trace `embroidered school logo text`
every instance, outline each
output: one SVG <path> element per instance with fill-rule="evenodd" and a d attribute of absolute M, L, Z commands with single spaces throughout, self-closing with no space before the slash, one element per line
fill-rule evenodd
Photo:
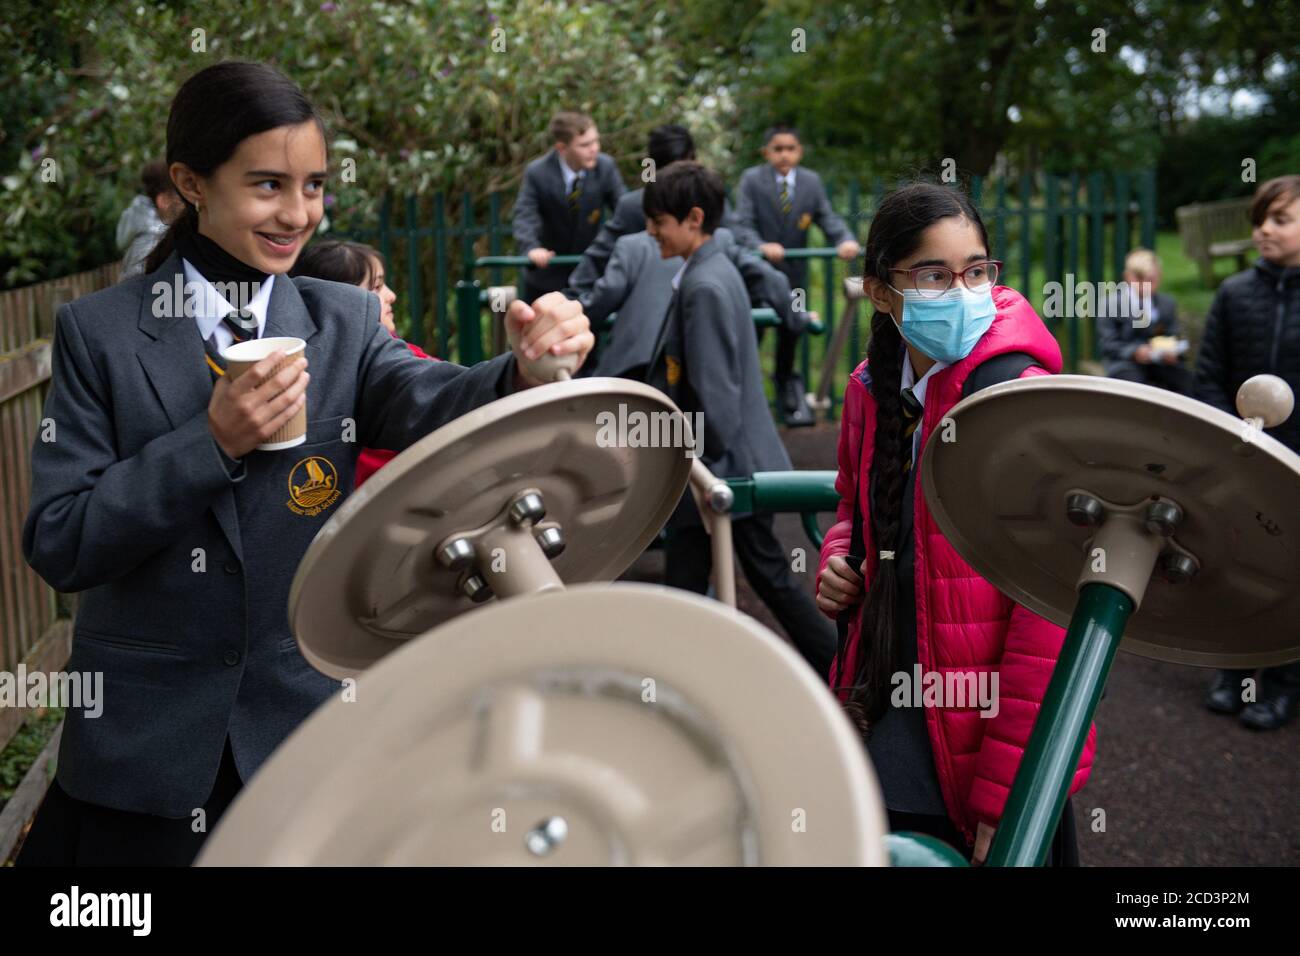
<path fill-rule="evenodd" d="M 314 517 L 332 505 L 340 496 L 337 471 L 328 458 L 312 456 L 297 462 L 291 471 L 288 479 L 290 500 L 285 503 L 292 511 L 300 515 Z"/>

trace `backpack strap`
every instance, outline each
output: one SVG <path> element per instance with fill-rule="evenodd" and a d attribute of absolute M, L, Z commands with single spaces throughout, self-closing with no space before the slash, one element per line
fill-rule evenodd
<path fill-rule="evenodd" d="M 1024 352 L 1007 352 L 989 358 L 972 370 L 963 383 L 962 390 L 962 398 L 968 397 L 976 392 L 992 385 L 1017 379 L 1028 368 L 1039 364 L 1034 357 Z"/>

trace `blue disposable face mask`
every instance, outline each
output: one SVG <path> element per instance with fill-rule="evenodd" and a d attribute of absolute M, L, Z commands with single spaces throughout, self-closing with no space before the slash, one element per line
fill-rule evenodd
<path fill-rule="evenodd" d="M 915 290 L 906 290 L 901 293 L 904 301 L 900 333 L 904 339 L 930 358 L 947 363 L 955 362 L 968 356 L 991 325 L 995 314 L 990 288 L 973 293 L 958 284 L 937 297 L 925 297 Z"/>

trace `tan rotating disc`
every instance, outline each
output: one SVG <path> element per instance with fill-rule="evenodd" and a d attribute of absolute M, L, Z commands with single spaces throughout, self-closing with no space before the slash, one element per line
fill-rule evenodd
<path fill-rule="evenodd" d="M 796 654 L 754 620 L 696 595 L 645 584 L 589 585 L 498 603 L 451 621 L 386 658 L 358 677 L 354 703 L 337 698 L 324 705 L 279 748 L 239 795 L 204 848 L 200 865 L 655 865 L 885 865 L 883 802 L 860 742 L 833 698 Z"/>
<path fill-rule="evenodd" d="M 1086 376 L 1060 375 L 1017 380 L 984 389 L 951 410 L 952 426 L 936 428 L 924 452 L 922 474 L 925 494 L 936 523 L 964 560 L 1012 599 L 1061 626 L 1068 625 L 1077 600 L 1076 586 L 1087 561 L 1093 530 L 1067 520 L 1066 498 L 1079 489 L 1122 507 L 1160 500 L 1177 504 L 1184 517 L 1162 548 L 1190 553 L 1200 568 L 1190 580 L 1175 585 L 1154 572 L 1138 610 L 1128 621 L 1122 648 L 1153 659 L 1207 666 L 1251 668 L 1300 659 L 1300 456 L 1249 424 L 1191 398 L 1135 383 Z"/>
<path fill-rule="evenodd" d="M 289 622 L 309 663 L 337 679 L 356 674 L 404 642 L 475 606 L 466 593 L 468 570 L 451 571 L 434 556 L 441 545 L 463 532 L 478 545 L 483 577 L 491 584 L 496 573 L 529 571 L 529 584 L 550 575 L 552 585 L 614 579 L 639 556 L 667 520 L 685 488 L 692 462 L 681 443 L 671 446 L 685 420 L 664 393 L 633 380 L 593 378 L 547 385 L 514 394 L 464 415 L 409 447 L 353 494 L 319 532 L 299 564 L 289 596 Z M 536 492 L 545 505 L 545 519 L 492 537 L 482 531 L 496 522 L 509 528 L 502 511 L 526 489 Z M 563 552 L 550 561 L 533 542 L 532 533 L 554 528 L 563 536 Z M 639 438 L 631 426 L 639 421 L 652 423 Z"/>

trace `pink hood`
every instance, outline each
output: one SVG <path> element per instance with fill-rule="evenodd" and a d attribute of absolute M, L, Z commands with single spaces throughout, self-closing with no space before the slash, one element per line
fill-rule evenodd
<path fill-rule="evenodd" d="M 918 659 L 924 671 L 998 672 L 999 712 L 985 719 L 977 709 L 926 708 L 927 725 L 938 778 L 950 819 L 972 843 L 978 822 L 998 824 L 1064 638 L 1064 631 L 1011 601 L 964 562 L 936 526 L 917 480 L 914 507 L 916 613 Z M 934 374 L 928 383 L 922 425 L 922 455 L 931 432 L 959 400 L 965 378 L 982 362 L 1004 352 L 1028 352 L 1043 368 L 1029 368 L 1021 377 L 1060 372 L 1060 347 L 1028 302 L 1014 289 L 998 287 L 994 289 L 995 320 L 968 357 Z M 849 552 L 855 487 L 859 487 L 866 545 L 865 588 L 878 565 L 878 549 L 872 546 L 867 489 L 872 458 L 876 405 L 869 388 L 869 371 L 865 360 L 852 375 L 846 389 L 838 452 L 839 471 L 836 486 L 841 498 L 836 523 L 826 535 L 821 554 L 821 568 L 831 557 Z M 1069 792 L 1074 793 L 1086 782 L 1095 750 L 1095 726 L 1091 729 Z M 855 673 L 860 614 L 854 614 L 848 637 L 845 675 Z M 830 686 L 850 683 L 832 668 Z M 867 447 L 858 452 L 864 422 Z"/>

